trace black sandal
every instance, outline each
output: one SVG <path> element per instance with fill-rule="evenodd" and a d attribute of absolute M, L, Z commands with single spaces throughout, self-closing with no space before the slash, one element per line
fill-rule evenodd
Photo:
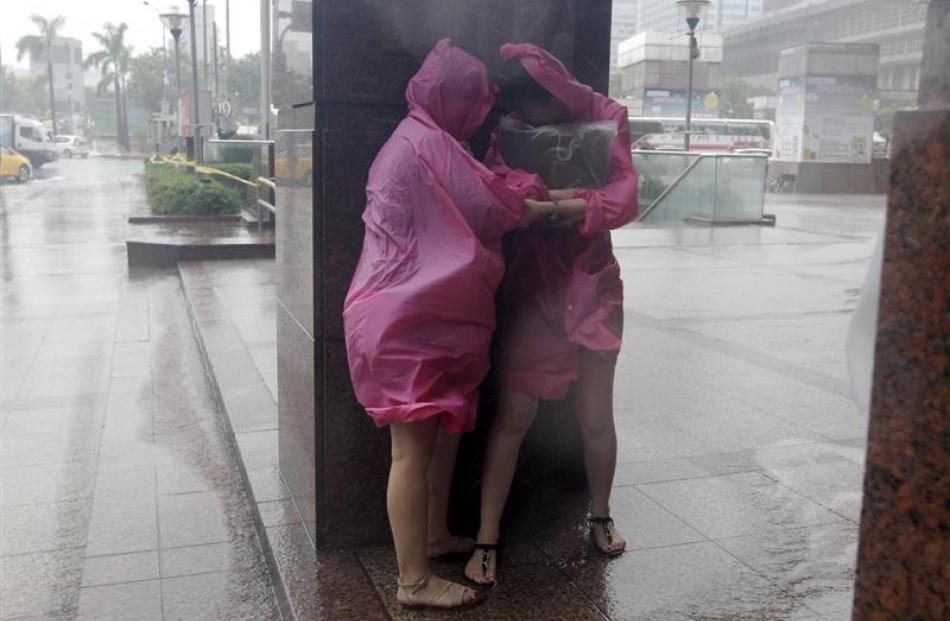
<path fill-rule="evenodd" d="M 482 571 L 483 575 L 487 574 L 490 560 L 489 553 L 496 550 L 496 572 L 497 570 L 497 551 L 499 547 L 498 543 L 493 544 L 485 543 L 475 543 L 473 550 L 476 551 L 480 550 L 482 554 L 481 563 Z M 492 580 L 488 582 L 479 582 L 465 575 L 465 579 L 471 584 L 481 588 L 496 586 L 496 580 Z"/>
<path fill-rule="evenodd" d="M 594 533 L 595 525 L 600 525 L 607 540 L 607 544 L 610 545 L 613 543 L 613 537 L 608 526 L 613 522 L 613 518 L 609 517 L 589 517 L 589 522 L 591 530 L 591 538 L 592 542 L 599 553 L 608 558 L 614 558 L 620 556 L 626 549 L 625 547 L 610 551 L 601 548 Z"/>

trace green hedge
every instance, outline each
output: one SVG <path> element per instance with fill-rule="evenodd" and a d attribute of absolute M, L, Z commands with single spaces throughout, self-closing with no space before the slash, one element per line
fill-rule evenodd
<path fill-rule="evenodd" d="M 236 190 L 218 181 L 200 181 L 191 174 L 190 170 L 163 163 L 147 163 L 145 173 L 145 179 L 147 198 L 151 213 L 155 215 L 206 215 L 239 213 L 241 207 L 241 198 Z"/>
<path fill-rule="evenodd" d="M 210 162 L 205 165 L 229 174 L 239 177 L 245 180 L 250 180 L 253 173 L 253 164 L 249 163 L 226 163 Z"/>

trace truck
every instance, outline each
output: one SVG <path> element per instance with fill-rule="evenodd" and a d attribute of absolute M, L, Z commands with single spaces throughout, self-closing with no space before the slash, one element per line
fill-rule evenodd
<path fill-rule="evenodd" d="M 34 168 L 38 168 L 48 162 L 56 160 L 59 156 L 56 147 L 52 142 L 48 131 L 38 120 L 15 114 L 0 114 L 0 143 L 18 152 L 29 159 Z"/>

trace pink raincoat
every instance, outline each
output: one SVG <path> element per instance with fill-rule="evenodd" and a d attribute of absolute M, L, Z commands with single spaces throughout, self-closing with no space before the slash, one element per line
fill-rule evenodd
<path fill-rule="evenodd" d="M 572 123 L 615 121 L 619 130 L 611 150 L 611 167 L 608 184 L 599 189 L 579 189 L 574 196 L 586 200 L 585 218 L 574 226 L 557 228 L 532 227 L 512 234 L 508 271 L 502 289 L 502 383 L 505 390 L 533 395 L 545 399 L 563 399 L 570 384 L 577 377 L 579 349 L 583 347 L 615 361 L 621 345 L 623 311 L 620 269 L 613 254 L 609 230 L 628 224 L 637 214 L 637 175 L 630 156 L 631 143 L 626 108 L 577 81 L 553 55 L 532 44 L 506 44 L 499 50 L 504 61 L 518 57 L 529 75 L 570 109 Z M 495 172 L 520 178 L 525 173 L 508 168 L 496 147 L 498 132 L 485 160 Z"/>
<path fill-rule="evenodd" d="M 445 40 L 436 45 L 405 90 L 410 111 L 378 154 L 368 174 L 364 247 L 344 305 L 345 335 L 351 376 L 357 397 L 379 427 L 394 422 L 412 422 L 442 415 L 444 430 L 454 433 L 474 429 L 479 387 L 489 369 L 489 347 L 495 324 L 495 294 L 505 269 L 501 246 L 503 235 L 517 226 L 523 209 L 523 198 L 467 152 L 461 143 L 481 126 L 494 101 L 485 66 L 478 60 Z"/>

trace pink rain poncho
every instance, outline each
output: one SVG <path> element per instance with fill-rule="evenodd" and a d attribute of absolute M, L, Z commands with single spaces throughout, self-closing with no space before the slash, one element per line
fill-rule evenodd
<path fill-rule="evenodd" d="M 600 189 L 578 189 L 573 196 L 586 200 L 585 218 L 574 226 L 554 228 L 533 227 L 513 233 L 507 274 L 502 289 L 502 385 L 505 390 L 533 395 L 545 399 L 563 399 L 571 382 L 577 377 L 581 346 L 614 361 L 622 345 L 623 295 L 619 266 L 613 254 L 609 230 L 628 224 L 637 214 L 637 174 L 631 161 L 631 144 L 626 108 L 577 81 L 553 55 L 532 44 L 506 44 L 499 50 L 504 61 L 519 57 L 528 75 L 571 110 L 571 123 L 614 121 L 619 129 L 610 152 L 610 171 L 607 184 Z M 497 147 L 498 131 L 486 158 L 489 168 L 503 176 L 514 174 L 513 186 L 525 174 L 507 167 Z"/>
<path fill-rule="evenodd" d="M 475 134 L 495 101 L 485 66 L 475 58 L 443 39 L 435 46 L 405 90 L 410 112 L 380 151 L 368 174 L 364 248 L 343 307 L 349 367 L 357 398 L 379 427 L 394 422 L 413 422 L 441 415 L 444 430 L 453 433 L 474 429 L 479 387 L 489 369 L 489 347 L 495 325 L 495 294 L 505 269 L 501 246 L 503 235 L 518 225 L 523 209 L 523 197 L 470 155 L 460 142 Z"/>

